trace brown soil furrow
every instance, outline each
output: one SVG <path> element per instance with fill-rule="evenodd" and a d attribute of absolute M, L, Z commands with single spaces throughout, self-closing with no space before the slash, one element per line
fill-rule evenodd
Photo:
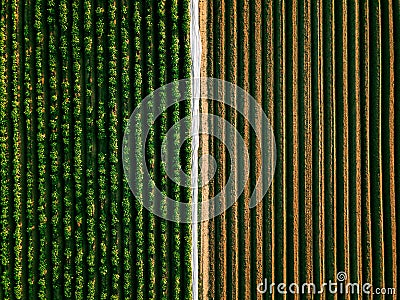
<path fill-rule="evenodd" d="M 388 6 L 389 22 L 388 26 L 389 44 L 389 87 L 389 117 L 388 115 L 389 130 L 389 195 L 390 201 L 384 205 L 390 206 L 390 223 L 388 231 L 390 232 L 389 236 L 390 250 L 388 250 L 388 256 L 390 259 L 390 273 L 388 273 L 389 280 L 384 281 L 392 287 L 397 287 L 397 258 L 396 235 L 396 214 L 395 210 L 396 204 L 395 189 L 390 187 L 395 187 L 395 152 L 394 148 L 395 142 L 395 132 L 394 127 L 395 119 L 394 115 L 395 110 L 394 105 L 394 84 L 395 80 L 394 61 L 394 39 L 393 16 L 392 1 L 389 1 Z M 385 214 L 385 218 L 389 218 L 386 214 Z"/>
<path fill-rule="evenodd" d="M 275 274 L 281 274 L 278 278 L 280 282 L 286 282 L 287 268 L 286 258 L 287 248 L 286 228 L 287 223 L 286 216 L 286 190 L 287 186 L 286 181 L 286 167 L 287 163 L 286 156 L 286 139 L 287 137 L 285 108 L 287 99 L 286 94 L 286 78 L 285 74 L 286 66 L 286 37 L 285 33 L 286 29 L 286 3 L 283 1 L 281 5 L 280 34 L 280 46 L 281 50 L 279 67 L 280 65 L 279 93 L 280 105 L 275 105 L 278 110 L 274 113 L 280 117 L 275 119 L 277 124 L 279 121 L 279 127 L 280 129 L 276 135 L 278 154 L 280 153 L 281 157 L 277 165 L 279 169 L 279 163 L 281 171 L 280 176 L 279 185 L 276 183 L 274 192 L 275 200 L 275 209 L 278 208 L 279 214 L 275 214 L 275 219 L 276 229 L 278 234 L 275 236 L 279 245 L 276 249 L 279 252 L 277 264 L 281 266 L 275 270 Z"/>
<path fill-rule="evenodd" d="M 331 79 L 330 94 L 332 98 L 330 112 L 331 116 L 330 129 L 330 139 L 331 143 L 330 146 L 332 150 L 330 158 L 332 168 L 330 173 L 331 187 L 331 205 L 332 205 L 330 213 L 333 218 L 332 223 L 331 234 L 332 242 L 330 246 L 332 250 L 331 260 L 330 263 L 334 266 L 330 278 L 335 279 L 338 272 L 339 272 L 337 262 L 338 256 L 337 229 L 338 225 L 337 218 L 337 181 L 338 181 L 336 176 L 338 168 L 337 155 L 337 148 L 341 146 L 336 143 L 337 137 L 337 106 L 338 100 L 336 82 L 336 76 L 341 73 L 337 72 L 335 63 L 336 59 L 336 42 L 335 37 L 337 33 L 335 21 L 335 0 L 330 7 L 332 15 L 330 19 L 332 23 L 331 28 L 331 34 L 332 38 L 330 51 L 332 52 L 330 60 L 331 68 L 331 73 L 330 75 Z"/>
<path fill-rule="evenodd" d="M 250 259 L 251 255 L 250 248 L 250 213 L 248 207 L 248 199 L 250 199 L 250 193 L 249 186 L 247 186 L 244 192 L 243 203 L 238 203 L 243 205 L 243 212 L 244 210 L 242 229 L 244 233 L 244 238 L 241 242 L 244 250 L 244 257 L 239 258 L 243 260 L 243 272 L 241 280 L 242 282 L 243 292 L 242 296 L 244 300 L 250 299 L 251 290 L 250 279 L 251 266 Z M 243 90 L 249 91 L 249 52 L 250 47 L 249 36 L 249 0 L 243 0 L 243 8 L 238 8 L 243 11 L 243 25 L 241 29 L 241 33 L 243 37 L 243 45 L 242 43 L 243 51 L 243 70 L 240 70 L 243 79 L 242 86 Z M 248 149 L 250 136 L 249 135 L 249 126 L 245 121 L 244 126 L 244 132 L 243 139 Z M 248 168 L 251 166 L 244 166 Z"/>
<path fill-rule="evenodd" d="M 210 221 L 203 222 L 202 226 L 207 227 L 208 235 L 206 239 L 208 240 L 208 245 L 202 251 L 202 253 L 207 252 L 208 260 L 203 263 L 206 265 L 204 272 L 208 272 L 208 276 L 207 289 L 204 289 L 203 293 L 204 299 L 215 299 L 215 266 L 216 262 L 215 251 L 215 239 L 214 241 L 215 224 L 211 219 Z M 212 29 L 214 25 L 214 10 L 212 1 L 206 1 L 207 7 L 202 13 L 206 13 L 207 17 L 207 22 L 205 30 L 206 36 L 202 37 L 204 48 L 206 48 L 207 56 L 207 62 L 206 66 L 207 72 L 207 76 L 212 77 L 213 76 L 213 66 L 212 62 L 214 54 L 214 46 L 213 48 L 214 38 L 212 33 Z M 213 154 L 214 140 L 209 137 L 204 137 L 208 142 L 208 153 Z M 209 199 L 214 196 L 214 180 L 207 186 Z M 206 103 L 205 107 L 208 107 L 208 113 L 213 113 L 213 106 L 205 99 Z M 206 124 L 212 131 L 212 124 Z"/>
<path fill-rule="evenodd" d="M 312 138 L 312 117 L 311 113 L 312 111 L 311 88 L 311 37 L 311 3 L 307 0 L 304 4 L 304 70 L 302 70 L 304 77 L 304 126 L 303 130 L 305 135 L 305 148 L 304 152 L 305 166 L 304 200 L 305 204 L 305 224 L 303 225 L 305 230 L 305 236 L 301 238 L 306 240 L 305 256 L 304 258 L 306 262 L 305 270 L 306 272 L 305 276 L 306 282 L 313 282 L 313 256 L 312 252 L 313 236 L 312 228 L 313 228 L 312 213 L 313 215 L 312 200 L 312 147 L 313 143 Z"/>
<path fill-rule="evenodd" d="M 207 299 L 209 288 L 209 264 L 210 260 L 209 253 L 209 235 L 210 235 L 207 221 L 200 223 L 199 244 L 199 299 Z M 202 49 L 201 70 L 200 68 L 201 77 L 207 77 L 207 61 L 208 53 L 207 32 L 208 18 L 209 20 L 208 11 L 208 0 L 199 0 L 199 22 L 201 39 Z M 199 156 L 209 153 L 209 147 L 208 138 L 202 135 L 200 137 Z M 201 170 L 201 183 L 205 182 L 209 171 L 207 164 L 203 164 L 200 166 Z M 204 199 L 209 199 L 209 188 L 201 188 L 201 197 L 199 197 L 199 203 Z M 201 113 L 206 114 L 208 113 L 208 106 L 207 101 L 201 99 L 200 107 Z M 207 128 L 207 120 L 201 119 L 200 124 L 201 128 Z M 207 216 L 207 212 L 203 212 L 203 216 Z"/>
<path fill-rule="evenodd" d="M 226 299 L 226 292 L 227 288 L 226 283 L 227 250 L 226 213 L 224 213 L 214 219 L 215 225 L 215 249 L 216 253 L 215 286 L 215 299 Z M 214 55 L 215 62 L 214 71 L 214 76 L 221 79 L 225 79 L 226 70 L 225 57 L 225 40 L 226 36 L 225 31 L 226 26 L 225 21 L 225 0 L 224 0 L 214 2 L 218 5 L 214 9 L 214 25 L 214 33 L 216 36 L 216 40 L 214 44 L 216 48 Z M 214 195 L 220 192 L 226 183 L 226 155 L 223 144 L 219 143 L 213 150 L 213 154 L 220 169 L 216 178 L 216 185 L 214 188 Z M 214 113 L 226 120 L 226 110 L 223 104 L 214 103 Z M 227 133 L 223 124 L 216 125 L 221 129 L 223 136 Z M 226 202 L 227 195 L 223 195 L 221 198 L 222 208 Z M 225 97 L 223 91 L 219 91 L 220 97 Z"/>
<path fill-rule="evenodd" d="M 355 155 L 356 158 L 354 163 L 356 164 L 355 196 L 356 208 L 356 236 L 357 242 L 356 246 L 357 250 L 356 253 L 357 273 L 356 280 L 362 279 L 362 271 L 363 267 L 362 256 L 362 205 L 362 171 L 361 166 L 362 162 L 361 151 L 361 141 L 362 137 L 360 116 L 361 118 L 360 96 L 361 92 L 360 87 L 361 87 L 360 68 L 360 43 L 358 38 L 355 38 L 354 41 L 354 72 L 355 82 L 354 86 L 355 106 Z M 357 0 L 355 1 L 354 8 L 355 13 L 354 20 L 354 35 L 357 37 L 360 35 L 359 24 L 360 26 L 360 8 Z"/>
<path fill-rule="evenodd" d="M 349 234 L 350 229 L 349 226 L 349 185 L 349 164 L 348 159 L 349 155 L 348 142 L 349 138 L 348 131 L 349 130 L 348 125 L 349 121 L 348 112 L 348 71 L 348 44 L 347 31 L 344 25 L 348 23 L 347 16 L 348 12 L 347 7 L 347 2 L 342 2 L 342 24 L 344 24 L 342 30 L 342 54 L 343 52 L 342 61 L 342 70 L 338 70 L 343 74 L 343 88 L 342 101 L 343 117 L 342 124 L 338 125 L 343 129 L 342 140 L 339 142 L 339 148 L 341 142 L 343 146 L 342 149 L 343 178 L 343 218 L 338 222 L 343 222 L 343 252 L 344 266 L 343 271 L 350 275 L 350 264 L 349 259 L 350 255 Z M 341 182 L 341 177 L 337 179 Z"/>
<path fill-rule="evenodd" d="M 255 7 L 254 16 L 254 42 L 256 46 L 254 49 L 254 58 L 255 69 L 251 75 L 254 76 L 253 82 L 254 86 L 254 92 L 253 96 L 260 105 L 262 104 L 262 74 L 261 63 L 262 59 L 261 36 L 261 4 L 262 6 L 261 0 L 255 0 L 254 9 Z M 263 281 L 263 205 L 257 205 L 255 214 L 256 216 L 256 227 L 252 229 L 255 230 L 256 242 L 256 267 L 255 265 L 256 271 L 255 281 L 258 283 Z M 255 149 L 255 170 L 258 177 L 260 174 L 262 161 L 261 152 L 262 150 L 259 143 L 262 141 L 257 140 Z M 261 199 L 262 197 L 260 188 L 257 192 L 257 199 Z M 259 132 L 262 132 L 262 125 L 260 121 L 259 126 Z M 262 299 L 262 294 L 256 294 L 258 299 Z M 250 288 L 255 289 L 255 284 Z M 261 119 L 260 115 L 257 119 Z"/>
<path fill-rule="evenodd" d="M 324 256 L 325 250 L 325 229 L 324 225 L 325 213 L 325 187 L 324 164 L 324 158 L 325 154 L 324 145 L 325 142 L 324 137 L 324 119 L 323 96 L 324 91 L 323 70 L 324 66 L 323 59 L 323 47 L 324 47 L 322 34 L 323 28 L 323 19 L 322 17 L 323 7 L 321 3 L 317 2 L 318 20 L 318 92 L 318 142 L 318 176 L 319 180 L 318 201 L 319 205 L 318 210 L 319 219 L 318 220 L 318 233 L 317 238 L 319 239 L 318 250 L 319 257 L 318 261 L 320 268 L 320 275 L 319 282 L 325 282 L 326 277 L 325 272 L 326 268 Z"/>
<path fill-rule="evenodd" d="M 201 73 L 201 77 L 207 77 L 207 72 L 208 64 L 207 60 L 208 54 L 208 42 L 207 29 L 209 17 L 208 12 L 208 4 L 209 6 L 208 0 L 199 0 L 199 24 L 201 40 L 202 50 L 201 63 L 201 67 L 200 71 Z M 207 103 L 202 102 L 201 109 L 206 109 L 203 105 Z"/>
<path fill-rule="evenodd" d="M 267 46 L 267 59 L 266 66 L 267 73 L 266 78 L 267 92 L 266 99 L 273 99 L 274 97 L 273 92 L 274 94 L 273 86 L 274 88 L 274 58 L 273 60 L 274 46 L 273 42 L 274 38 L 273 25 L 274 20 L 273 13 L 273 5 L 272 1 L 267 2 L 266 20 L 267 18 L 266 29 L 266 35 L 267 41 L 265 42 Z M 267 237 L 265 237 L 268 243 L 269 248 L 265 251 L 269 254 L 266 256 L 270 259 L 265 262 L 271 264 L 269 268 L 270 272 L 266 274 L 266 278 L 272 283 L 276 278 L 274 266 L 275 266 L 275 241 L 273 237 L 275 236 L 275 231 L 274 227 L 275 219 L 273 212 L 273 207 L 274 187 L 272 183 L 267 195 L 267 208 L 269 220 L 266 225 L 267 229 Z M 269 119 L 271 126 L 274 122 L 274 105 L 273 101 L 267 101 L 267 105 L 266 112 Z"/>
<path fill-rule="evenodd" d="M 227 299 L 239 299 L 239 279 L 241 273 L 239 267 L 239 237 L 237 228 L 241 225 L 238 221 L 238 204 L 236 201 L 227 212 L 226 216 L 227 240 L 226 246 L 227 252 L 227 272 L 226 276 L 227 284 Z M 226 6 L 225 14 L 227 38 L 226 39 L 226 51 L 227 53 L 225 57 L 226 65 L 226 80 L 230 82 L 237 82 L 237 50 L 237 22 L 236 13 L 237 9 L 236 5 L 236 1 L 226 1 Z M 237 126 L 237 113 L 231 109 L 228 109 L 229 114 L 226 119 L 235 126 Z M 235 139 L 231 148 L 233 153 L 237 153 L 237 142 Z M 235 195 L 237 187 L 235 186 L 231 194 Z M 237 101 L 235 96 L 233 96 L 232 103 Z M 234 137 L 229 137 L 230 141 Z"/>
<path fill-rule="evenodd" d="M 199 225 L 200 230 L 199 263 L 199 298 L 203 299 L 207 299 L 209 288 L 209 265 L 210 259 L 209 242 L 209 238 L 210 234 L 208 226 L 208 221 L 204 221 Z M 209 150 L 208 143 L 208 139 L 201 135 L 200 141 L 199 156 L 206 154 Z M 209 171 L 207 164 L 205 163 L 200 166 L 201 170 L 201 182 L 205 182 Z M 209 199 L 209 189 L 204 187 L 201 191 L 201 198 L 199 202 L 203 199 Z M 208 106 L 206 101 L 202 101 L 201 108 L 201 113 L 206 114 L 208 113 Z M 200 124 L 204 129 L 208 127 L 207 120 L 201 119 Z M 203 213 L 204 219 L 209 214 L 205 210 Z"/>
<path fill-rule="evenodd" d="M 334 38 L 336 33 L 334 2 L 323 8 L 327 10 L 323 14 L 324 22 L 324 43 L 324 79 L 326 82 L 324 93 L 324 112 L 326 117 L 324 121 L 324 127 L 327 129 L 325 133 L 325 147 L 326 151 L 325 172 L 326 176 L 325 180 L 325 191 L 326 195 L 325 202 L 325 234 L 326 246 L 325 250 L 326 272 L 327 280 L 334 280 L 338 271 L 337 268 L 337 219 L 336 215 L 337 201 L 337 179 L 335 175 L 337 171 L 337 151 L 335 142 L 337 133 L 336 110 L 337 98 L 335 85 L 336 81 L 335 50 L 336 42 Z M 337 295 L 328 295 L 327 299 L 337 298 Z"/>
<path fill-rule="evenodd" d="M 298 122 L 299 118 L 298 113 L 298 89 L 292 87 L 292 95 L 292 107 L 288 107 L 288 110 L 292 109 L 292 145 L 293 143 L 292 154 L 288 153 L 293 163 L 292 166 L 291 182 L 286 183 L 292 186 L 293 191 L 292 194 L 292 208 L 293 220 L 292 224 L 288 224 L 288 227 L 293 227 L 292 244 L 293 242 L 291 257 L 286 258 L 289 266 L 292 260 L 292 269 L 289 271 L 293 274 L 291 278 L 292 282 L 300 282 L 299 271 L 299 237 L 300 239 L 299 230 L 299 226 L 300 226 L 298 214 L 299 214 L 299 153 L 297 145 L 299 144 L 298 132 L 299 132 Z M 293 1 L 292 12 L 292 45 L 288 47 L 292 47 L 292 81 L 293 87 L 298 81 L 298 20 L 297 1 Z M 295 299 L 300 298 L 296 294 Z M 288 238 L 290 238 L 289 234 Z"/>
<path fill-rule="evenodd" d="M 362 137 L 362 146 L 361 150 L 362 158 L 362 174 L 363 178 L 362 187 L 362 229 L 363 275 L 363 282 L 372 282 L 372 269 L 371 228 L 371 220 L 370 205 L 371 201 L 370 196 L 370 173 L 369 152 L 369 146 L 370 142 L 369 135 L 369 98 L 370 92 L 369 75 L 369 67 L 368 62 L 370 58 L 369 55 L 369 10 L 368 3 L 361 3 L 360 8 L 360 26 L 364 32 L 360 32 L 361 44 L 362 49 L 360 58 L 361 64 L 361 96 L 360 96 L 362 109 L 361 114 L 362 119 L 361 123 Z"/>

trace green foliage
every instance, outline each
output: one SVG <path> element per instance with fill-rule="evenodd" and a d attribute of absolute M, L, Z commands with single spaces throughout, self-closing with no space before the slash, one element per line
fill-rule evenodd
<path fill-rule="evenodd" d="M 32 297 L 57 299 L 62 298 L 91 299 L 97 297 L 102 298 L 170 299 L 190 298 L 190 227 L 166 222 L 154 217 L 134 198 L 122 173 L 122 134 L 130 114 L 143 98 L 155 89 L 173 80 L 190 76 L 189 31 L 189 0 L 135 1 L 87 0 L 80 1 L 56 0 L 37 0 L 21 2 L 14 0 L 0 7 L 0 293 L 0 299 Z M 166 193 L 180 201 L 188 201 L 191 193 L 167 182 L 164 167 L 156 157 L 168 127 L 190 112 L 190 102 L 181 107 L 176 106 L 173 112 L 163 114 L 158 124 L 151 129 L 147 158 L 153 177 Z M 184 163 L 175 157 L 174 164 L 189 167 L 191 149 L 185 149 Z M 185 15 L 180 15 L 178 6 L 188 7 Z M 24 10 L 24 20 L 18 13 Z"/>

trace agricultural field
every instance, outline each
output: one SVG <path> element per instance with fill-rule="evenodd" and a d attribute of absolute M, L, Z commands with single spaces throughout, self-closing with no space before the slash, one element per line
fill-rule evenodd
<path fill-rule="evenodd" d="M 218 299 L 359 299 L 368 295 L 294 293 L 285 295 L 267 289 L 269 284 L 314 283 L 317 288 L 328 282 L 370 283 L 373 288 L 397 289 L 399 276 L 400 110 L 400 1 L 236 0 L 0 0 L 0 299 Z M 170 95 L 159 87 L 180 79 L 189 79 L 191 97 L 173 105 L 156 118 L 144 140 L 141 131 L 132 131 L 130 116 L 150 93 L 157 99 L 136 115 L 138 128 L 157 114 Z M 199 223 L 168 221 L 151 211 L 159 200 L 156 190 L 194 209 L 184 218 L 201 219 Z M 178 157 L 168 152 L 165 164 L 163 144 L 171 128 L 183 118 L 192 121 L 188 139 L 179 144 L 186 132 L 174 132 L 172 146 L 180 145 Z M 208 81 L 192 80 L 199 70 L 201 77 L 221 79 L 233 84 L 234 90 L 217 90 L 226 85 L 196 86 Z M 185 186 L 175 182 L 168 172 L 178 174 L 178 168 L 196 185 Z M 212 94 L 230 98 L 232 106 L 206 96 Z M 143 141 L 145 158 L 132 155 L 131 150 L 141 149 L 140 137 Z M 258 118 L 259 108 L 268 118 L 274 137 L 272 145 L 267 119 Z M 263 168 L 265 153 L 273 155 L 267 171 Z M 396 295 L 373 295 L 373 299 L 396 299 Z M 256 99 L 254 104 L 241 99 L 246 92 Z M 224 190 L 231 175 L 233 179 L 232 190 Z M 202 119 L 201 114 L 219 116 L 214 119 Z M 176 216 L 176 211 L 165 204 L 166 211 Z M 215 209 L 224 213 L 208 219 Z M 142 175 L 141 169 L 148 169 L 151 178 Z M 258 203 L 250 209 L 253 194 Z M 233 127 L 241 137 L 230 135 Z M 224 140 L 210 134 L 220 132 Z M 243 192 L 239 187 L 246 174 Z M 215 196 L 219 201 L 206 206 Z M 174 96 L 187 97 L 173 90 Z M 138 199 L 137 187 L 144 199 Z M 254 128 L 250 119 L 257 120 Z"/>
<path fill-rule="evenodd" d="M 104 0 L 77 1 L 59 0 L 46 0 L 0 1 L 0 181 L 0 299 L 148 299 L 191 299 L 190 225 L 167 222 L 148 212 L 135 200 L 124 178 L 122 162 L 122 138 L 129 115 L 144 97 L 159 86 L 177 79 L 190 77 L 189 16 L 189 0 L 144 1 Z M 150 136 L 148 154 L 150 158 L 157 157 L 158 145 L 171 121 L 190 113 L 190 100 L 164 114 L 155 125 Z M 158 159 L 149 159 L 150 168 L 157 184 L 168 189 L 169 194 L 183 201 L 189 201 L 190 190 L 169 185 Z M 180 162 L 188 172 L 190 168 L 190 145 L 185 145 Z"/>
<path fill-rule="evenodd" d="M 400 44 L 400 1 L 324 1 L 200 0 L 200 29 L 202 37 L 202 76 L 220 78 L 236 84 L 251 94 L 263 108 L 272 125 L 276 141 L 277 158 L 274 179 L 263 202 L 252 209 L 248 209 L 248 200 L 254 186 L 259 168 L 259 155 L 254 136 L 243 116 L 215 103 L 201 102 L 200 111 L 224 116 L 240 131 L 250 151 L 252 175 L 244 192 L 235 204 L 222 215 L 200 225 L 199 275 L 199 299 L 263 299 L 300 298 L 300 295 L 283 295 L 257 292 L 257 285 L 267 279 L 267 283 L 314 283 L 318 287 L 329 280 L 336 280 L 338 272 L 346 272 L 348 282 L 369 282 L 375 287 L 398 287 L 399 254 L 400 122 Z M 220 171 L 202 194 L 203 201 L 221 191 L 229 176 L 229 158 L 225 148 L 210 137 L 202 137 L 201 150 L 216 157 Z M 337 295 L 326 293 L 322 295 L 307 295 L 316 299 L 337 299 Z M 361 295 L 353 295 L 351 299 L 360 299 Z M 375 295 L 376 300 L 385 297 Z M 397 296 L 385 296 L 393 300 Z"/>

